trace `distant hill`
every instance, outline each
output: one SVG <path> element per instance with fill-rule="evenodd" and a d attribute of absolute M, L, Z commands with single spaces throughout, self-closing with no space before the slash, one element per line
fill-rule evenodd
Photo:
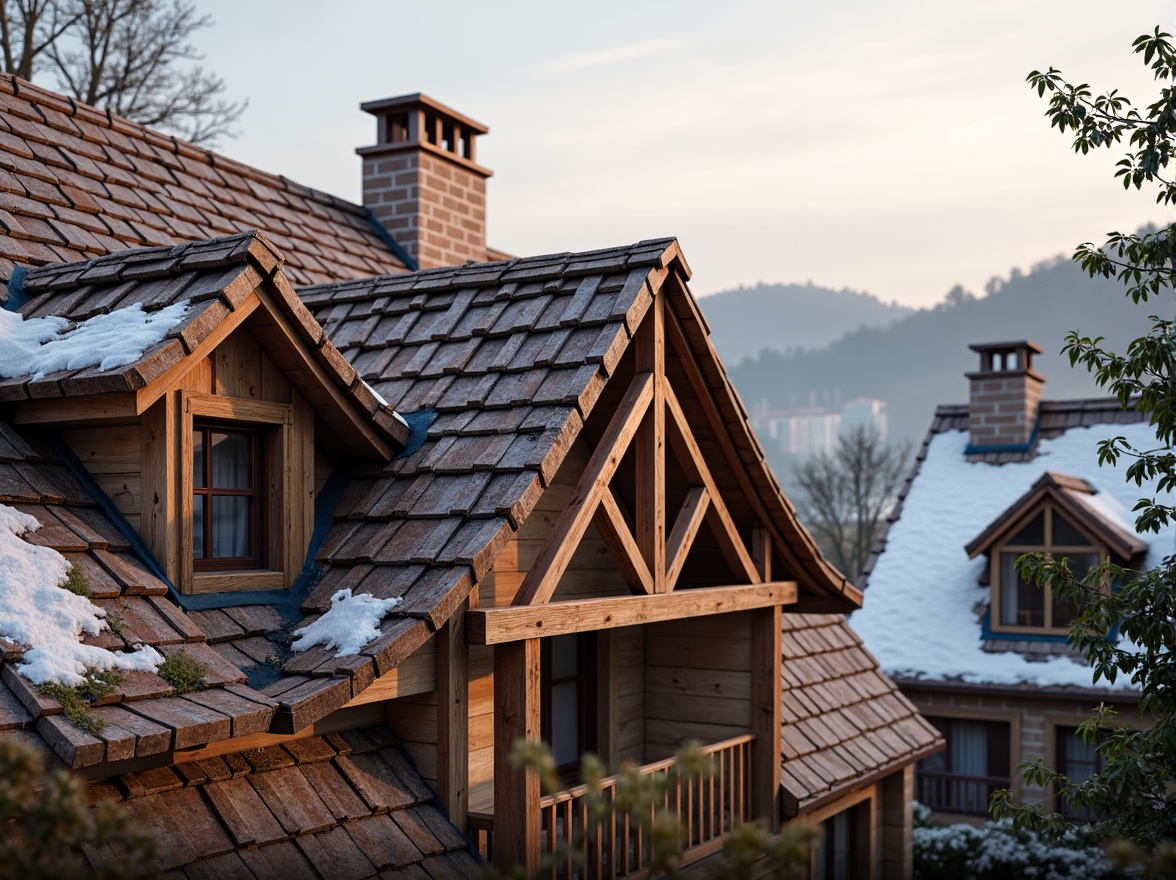
<path fill-rule="evenodd" d="M 825 347 L 849 332 L 864 327 L 881 327 L 912 313 L 913 309 L 895 304 L 886 304 L 871 294 L 847 290 L 834 290 L 810 284 L 761 284 L 713 294 L 700 299 L 703 311 L 712 328 L 712 340 L 725 363 L 731 366 L 766 349 L 783 352 L 796 348 L 812 349 Z"/>
<path fill-rule="evenodd" d="M 806 404 L 813 400 L 821 404 L 863 396 L 887 401 L 892 436 L 919 439 L 925 433 L 937 403 L 967 402 L 968 388 L 964 373 L 978 368 L 978 355 L 968 350 L 968 343 L 1031 339 L 1046 349 L 1035 365 L 1047 380 L 1044 396 L 1055 399 L 1100 395 L 1084 369 L 1074 369 L 1058 354 L 1068 331 L 1076 329 L 1086 335 L 1107 337 L 1106 345 L 1121 352 L 1129 340 L 1145 332 L 1150 314 L 1171 312 L 1171 300 L 1134 305 L 1124 295 L 1122 286 L 1112 281 L 1090 279 L 1070 260 L 1059 257 L 1036 266 L 1029 272 L 989 283 L 990 295 L 977 299 L 957 290 L 936 308 L 915 311 L 887 326 L 855 330 L 819 350 L 765 351 L 738 364 L 727 359 L 729 374 L 749 409 L 765 401 L 772 409 Z M 702 299 L 703 310 L 713 323 L 709 300 Z M 721 354 L 730 357 L 716 341 Z"/>

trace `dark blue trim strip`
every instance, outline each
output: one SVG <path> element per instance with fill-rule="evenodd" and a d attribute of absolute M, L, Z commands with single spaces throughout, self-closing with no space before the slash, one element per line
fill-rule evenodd
<path fill-rule="evenodd" d="M 31 298 L 24 292 L 24 284 L 27 272 L 23 266 L 15 265 L 7 285 L 8 289 L 8 297 L 3 306 L 5 310 L 15 312 Z"/>
<path fill-rule="evenodd" d="M 408 269 L 414 272 L 419 270 L 418 264 L 395 240 L 387 230 L 374 215 L 370 209 L 364 208 L 366 217 L 376 233 L 397 258 L 401 260 Z"/>
<path fill-rule="evenodd" d="M 412 432 L 403 450 L 393 457 L 395 459 L 406 458 L 420 449 L 427 437 L 427 430 L 439 415 L 435 410 L 425 409 L 407 414 L 401 414 L 401 418 L 407 423 Z"/>

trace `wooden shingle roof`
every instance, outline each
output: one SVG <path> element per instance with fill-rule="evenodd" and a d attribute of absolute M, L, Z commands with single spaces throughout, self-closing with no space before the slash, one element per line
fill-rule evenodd
<path fill-rule="evenodd" d="M 360 880 L 388 875 L 425 878 L 474 876 L 479 868 L 466 839 L 444 816 L 397 742 L 385 729 L 379 727 L 317 737 L 123 776 L 89 787 L 91 801 L 108 800 L 124 805 L 136 827 L 151 832 L 158 843 L 155 867 L 170 877 L 283 878 L 287 880 Z M 94 870 L 119 857 L 110 847 L 85 846 L 83 852 Z"/>
<path fill-rule="evenodd" d="M 77 322 L 138 304 L 147 314 L 181 302 L 189 305 L 184 319 L 132 364 L 105 370 L 95 367 L 0 379 L 0 402 L 76 397 L 138 391 L 176 367 L 229 322 L 242 319 L 237 309 L 260 286 L 265 285 L 273 305 L 301 335 L 303 343 L 355 413 L 397 448 L 403 448 L 409 431 L 358 377 L 295 294 L 284 274 L 285 257 L 265 235 L 255 231 L 210 240 L 162 247 L 120 251 L 104 257 L 38 268 L 28 273 L 22 287 L 29 300 L 17 310 L 27 319 L 51 316 Z M 307 394 L 313 402 L 317 395 L 312 387 Z"/>
<path fill-rule="evenodd" d="M 942 748 L 943 740 L 937 730 L 920 716 L 914 706 L 880 670 L 877 662 L 840 614 L 785 614 L 782 642 L 782 788 L 787 816 L 818 807 Z"/>
<path fill-rule="evenodd" d="M 64 97 L 4 73 L 0 77 L 0 302 L 4 301 L 14 264 L 28 267 L 93 258 L 131 248 L 169 245 L 223 236 L 246 230 L 263 229 L 288 256 L 286 273 L 294 285 L 405 271 L 362 207 L 240 163 Z"/>

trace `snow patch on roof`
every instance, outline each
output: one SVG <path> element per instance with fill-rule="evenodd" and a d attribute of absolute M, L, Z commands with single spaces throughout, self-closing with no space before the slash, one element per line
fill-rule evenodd
<path fill-rule="evenodd" d="M 70 329 L 68 320 L 56 317 L 26 318 L 19 313 L 0 310 L 0 378 L 16 378 L 32 374 L 34 379 L 58 370 L 75 370 L 96 366 L 102 371 L 133 363 L 141 358 L 146 349 L 162 340 L 167 333 L 184 318 L 189 306 L 187 301 L 152 312 L 145 312 L 140 303 L 106 314 L 96 315 Z"/>
<path fill-rule="evenodd" d="M 0 504 L 0 636 L 30 647 L 16 670 L 35 684 L 57 682 L 70 686 L 82 685 L 86 670 L 108 671 L 114 669 L 155 671 L 164 659 L 153 647 L 143 646 L 131 654 L 79 643 L 83 633 L 99 635 L 106 612 L 86 599 L 63 588 L 70 565 L 55 549 L 26 543 L 20 536 L 40 528 L 37 518 Z"/>
<path fill-rule="evenodd" d="M 380 636 L 379 624 L 387 613 L 402 601 L 400 598 L 378 599 L 367 593 L 353 595 L 350 588 L 337 591 L 331 598 L 331 606 L 326 613 L 311 623 L 294 631 L 294 635 L 300 637 L 291 644 L 292 651 L 299 652 L 304 651 L 317 644 L 323 644 L 326 650 L 337 649 L 335 657 L 354 656 L 369 643 Z"/>
<path fill-rule="evenodd" d="M 1097 443 L 1120 434 L 1138 448 L 1150 448 L 1155 442 L 1154 429 L 1143 423 L 1072 428 L 1057 438 L 1040 441 L 1034 461 L 998 465 L 966 461 L 967 431 L 952 431 L 933 435 L 925 458 L 903 504 L 901 516 L 890 528 L 887 544 L 870 575 L 863 608 L 852 615 L 852 625 L 888 674 L 902 677 L 998 684 L 1026 683 L 1041 686 L 1109 687 L 1104 680 L 1094 685 L 1091 669 L 1062 655 L 1032 662 L 1015 653 L 984 652 L 974 606 L 990 601 L 990 588 L 977 584 L 988 561 L 984 556 L 969 560 L 963 548 L 1048 470 L 1084 478 L 1100 493 L 1085 499 L 1133 532 L 1131 509 L 1139 498 L 1154 495 L 1154 484 L 1135 485 L 1125 482 L 1126 459 L 1117 467 L 1097 466 Z M 1150 545 L 1142 566 L 1155 567 L 1176 548 L 1176 526 L 1168 526 L 1159 533 L 1139 536 Z"/>

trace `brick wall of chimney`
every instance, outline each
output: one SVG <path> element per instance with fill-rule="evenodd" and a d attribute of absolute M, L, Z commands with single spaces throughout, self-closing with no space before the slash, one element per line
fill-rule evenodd
<path fill-rule="evenodd" d="M 970 443 L 974 446 L 998 446 L 1028 443 L 1032 433 L 1043 389 L 1042 382 L 1032 374 L 1017 371 L 1016 373 L 991 373 L 980 376 L 971 376 L 971 390 L 969 410 Z"/>
<path fill-rule="evenodd" d="M 486 176 L 424 150 L 401 150 L 394 152 L 365 155 L 363 161 L 363 203 L 422 269 L 464 264 L 468 261 L 485 261 L 487 257 L 486 232 Z"/>

